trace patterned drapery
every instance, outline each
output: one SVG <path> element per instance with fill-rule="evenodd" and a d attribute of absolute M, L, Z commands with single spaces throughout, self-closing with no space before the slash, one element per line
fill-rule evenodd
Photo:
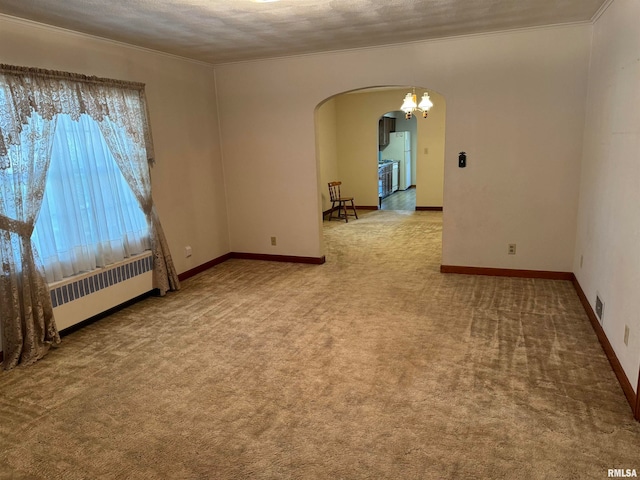
<path fill-rule="evenodd" d="M 43 357 L 51 345 L 61 342 L 54 320 L 51 301 L 43 272 L 36 261 L 31 236 L 37 216 L 40 210 L 51 152 L 55 120 L 43 118 L 36 113 L 26 118 L 19 135 L 21 141 L 10 148 L 5 156 L 7 167 L 0 170 L 0 258 L 2 265 L 0 276 L 0 317 L 2 321 L 4 364 L 6 370 L 20 364 L 30 364 Z"/>
<path fill-rule="evenodd" d="M 179 283 L 165 237 L 153 201 L 151 193 L 151 183 L 148 165 L 144 160 L 144 149 L 133 141 L 132 137 L 128 136 L 126 131 L 120 127 L 108 117 L 104 117 L 99 125 L 107 144 L 129 186 L 132 190 L 148 220 L 154 262 L 153 271 L 153 286 L 158 289 L 162 297 L 168 290 L 179 290 Z"/>
<path fill-rule="evenodd" d="M 163 295 L 169 290 L 179 290 L 178 279 L 152 199 L 149 169 L 154 157 L 151 133 L 148 118 L 144 84 L 92 77 L 76 74 L 0 64 L 0 241 L 0 259 L 2 266 L 0 277 L 0 318 L 3 330 L 4 368 L 9 369 L 21 363 L 32 363 L 45 355 L 50 345 L 60 341 L 55 324 L 49 293 L 30 238 L 41 204 L 51 152 L 51 143 L 58 114 L 69 114 L 75 121 L 83 114 L 88 114 L 99 124 L 112 153 L 148 218 L 151 234 L 154 259 L 154 286 Z"/>

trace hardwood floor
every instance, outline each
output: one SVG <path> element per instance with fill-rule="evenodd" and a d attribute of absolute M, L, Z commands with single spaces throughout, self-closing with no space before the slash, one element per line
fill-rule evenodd
<path fill-rule="evenodd" d="M 416 204 L 416 188 L 410 188 L 403 191 L 399 190 L 382 200 L 381 210 L 415 210 Z"/>

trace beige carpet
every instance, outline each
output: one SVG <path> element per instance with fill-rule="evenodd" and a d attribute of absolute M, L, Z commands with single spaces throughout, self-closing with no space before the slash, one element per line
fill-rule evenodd
<path fill-rule="evenodd" d="M 34 366 L 0 374 L 0 479 L 604 479 L 609 468 L 640 468 L 640 430 L 569 282 L 439 274 L 441 213 L 362 212 L 360 221 L 325 223 L 327 263 L 321 266 L 231 260 L 183 283 L 183 291 L 163 298 L 150 298 L 64 338 L 63 345 Z"/>

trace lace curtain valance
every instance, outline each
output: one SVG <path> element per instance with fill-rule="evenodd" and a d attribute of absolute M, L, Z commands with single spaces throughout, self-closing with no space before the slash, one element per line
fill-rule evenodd
<path fill-rule="evenodd" d="M 70 73 L 0 64 L 0 96 L 5 97 L 0 99 L 0 169 L 10 168 L 7 156 L 9 147 L 20 144 L 22 131 L 32 113 L 37 112 L 43 119 L 50 120 L 57 114 L 68 114 L 76 121 L 84 112 L 98 122 L 107 117 L 118 126 L 125 129 L 132 139 L 145 149 L 148 161 L 152 163 L 154 158 L 153 147 L 147 112 L 144 84 L 101 78 Z M 139 120 L 143 118 L 143 132 L 139 131 Z"/>

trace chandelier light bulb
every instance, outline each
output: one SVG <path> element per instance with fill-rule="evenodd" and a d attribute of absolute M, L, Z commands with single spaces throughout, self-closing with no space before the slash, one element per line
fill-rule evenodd
<path fill-rule="evenodd" d="M 425 92 L 422 97 L 420 104 L 417 107 L 423 111 L 428 111 L 433 105 L 427 92 Z"/>
<path fill-rule="evenodd" d="M 410 113 L 417 107 L 416 100 L 416 96 L 411 93 L 407 93 L 404 99 L 404 101 L 400 109 L 406 113 Z"/>
<path fill-rule="evenodd" d="M 411 119 L 413 115 L 416 110 L 422 113 L 423 118 L 427 118 L 429 109 L 434 106 L 427 92 L 424 93 L 419 104 L 416 103 L 417 98 L 415 92 L 415 87 L 412 94 L 411 92 L 407 93 L 405 97 L 402 106 L 399 108 L 405 113 L 405 117 L 407 120 Z"/>

